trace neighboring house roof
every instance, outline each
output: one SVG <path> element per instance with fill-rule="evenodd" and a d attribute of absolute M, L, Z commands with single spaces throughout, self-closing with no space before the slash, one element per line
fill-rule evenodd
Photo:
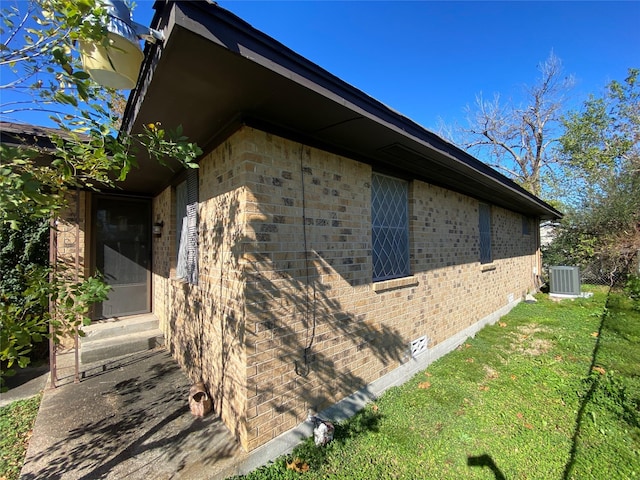
<path fill-rule="evenodd" d="M 522 213 L 548 219 L 560 218 L 561 213 L 501 174 L 467 153 L 321 68 L 217 5 L 204 1 L 174 1 L 160 0 L 153 5 L 156 11 L 151 27 L 163 30 L 166 38 L 162 44 L 148 46 L 138 84 L 129 99 L 122 127 L 129 131 L 139 131 L 145 123 L 160 121 L 166 129 L 182 124 L 186 135 L 207 151 L 240 125 L 246 124 L 370 164 L 377 170 L 438 185 Z M 168 184 L 167 172 L 146 159 L 139 159 L 141 170 L 130 174 L 129 189 L 156 194 Z"/>
<path fill-rule="evenodd" d="M 49 149 L 54 147 L 50 139 L 52 135 L 62 135 L 60 130 L 53 128 L 35 126 L 30 124 L 10 122 L 0 121 L 0 143 L 10 145 L 28 145 L 38 147 L 44 149 Z"/>

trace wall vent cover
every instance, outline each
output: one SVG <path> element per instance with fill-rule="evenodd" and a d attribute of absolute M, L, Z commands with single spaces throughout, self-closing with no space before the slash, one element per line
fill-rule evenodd
<path fill-rule="evenodd" d="M 581 296 L 581 291 L 580 276 L 579 267 L 571 266 L 550 266 L 550 294 L 576 296 Z"/>
<path fill-rule="evenodd" d="M 410 343 L 411 355 L 413 358 L 422 353 L 427 350 L 427 337 L 423 336 L 415 340 Z"/>

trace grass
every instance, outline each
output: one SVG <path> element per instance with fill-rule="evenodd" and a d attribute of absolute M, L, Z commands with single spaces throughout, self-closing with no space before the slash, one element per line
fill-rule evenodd
<path fill-rule="evenodd" d="M 402 386 L 391 389 L 353 418 L 337 426 L 334 441 L 325 448 L 317 448 L 310 439 L 295 449 L 293 453 L 247 475 L 249 480 L 303 478 L 493 479 L 640 479 L 640 313 L 626 297 L 600 289 L 590 298 L 554 302 L 544 295 L 538 296 L 538 303 L 519 305 L 496 324 L 485 329 Z"/>
<path fill-rule="evenodd" d="M 28 399 L 14 402 L 6 406 L 0 408 L 0 461 L 0 480 L 13 480 L 18 479 L 22 466 L 40 403 L 41 395 L 37 395 Z"/>

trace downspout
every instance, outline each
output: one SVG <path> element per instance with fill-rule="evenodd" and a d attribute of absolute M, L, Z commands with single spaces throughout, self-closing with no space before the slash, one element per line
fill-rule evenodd
<path fill-rule="evenodd" d="M 539 292 L 543 284 L 542 277 L 542 262 L 541 245 L 540 224 L 541 218 L 536 216 L 537 222 L 537 228 L 535 229 L 536 247 L 536 269 L 534 275 L 534 283 L 535 291 Z"/>

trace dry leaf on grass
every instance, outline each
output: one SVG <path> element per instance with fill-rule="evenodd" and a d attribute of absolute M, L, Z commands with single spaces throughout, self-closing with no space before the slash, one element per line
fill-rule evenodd
<path fill-rule="evenodd" d="M 599 332 L 594 332 L 590 334 L 592 337 L 597 337 L 599 336 Z"/>
<path fill-rule="evenodd" d="M 474 363 L 474 359 L 472 358 L 467 358 L 465 361 L 468 363 Z"/>
<path fill-rule="evenodd" d="M 507 326 L 508 325 L 504 322 L 499 322 L 499 326 L 503 328 Z"/>
<path fill-rule="evenodd" d="M 533 425 L 527 422 L 524 422 L 524 424 L 525 428 L 529 429 L 533 429 L 534 428 Z M 522 420 L 524 419 L 524 415 L 520 412 L 519 411 L 516 415 L 518 419 Z"/>
<path fill-rule="evenodd" d="M 431 387 L 431 386 L 430 382 L 423 382 L 418 384 L 418 388 L 423 389 L 427 389 Z"/>
<path fill-rule="evenodd" d="M 294 458 L 291 463 L 287 462 L 287 469 L 289 469 L 294 470 L 294 471 L 303 473 L 308 471 L 309 469 L 309 465 L 305 462 L 299 458 Z"/>
<path fill-rule="evenodd" d="M 593 371 L 600 373 L 602 375 L 604 375 L 606 372 L 604 368 L 599 366 L 595 366 L 594 368 L 593 366 Z"/>

